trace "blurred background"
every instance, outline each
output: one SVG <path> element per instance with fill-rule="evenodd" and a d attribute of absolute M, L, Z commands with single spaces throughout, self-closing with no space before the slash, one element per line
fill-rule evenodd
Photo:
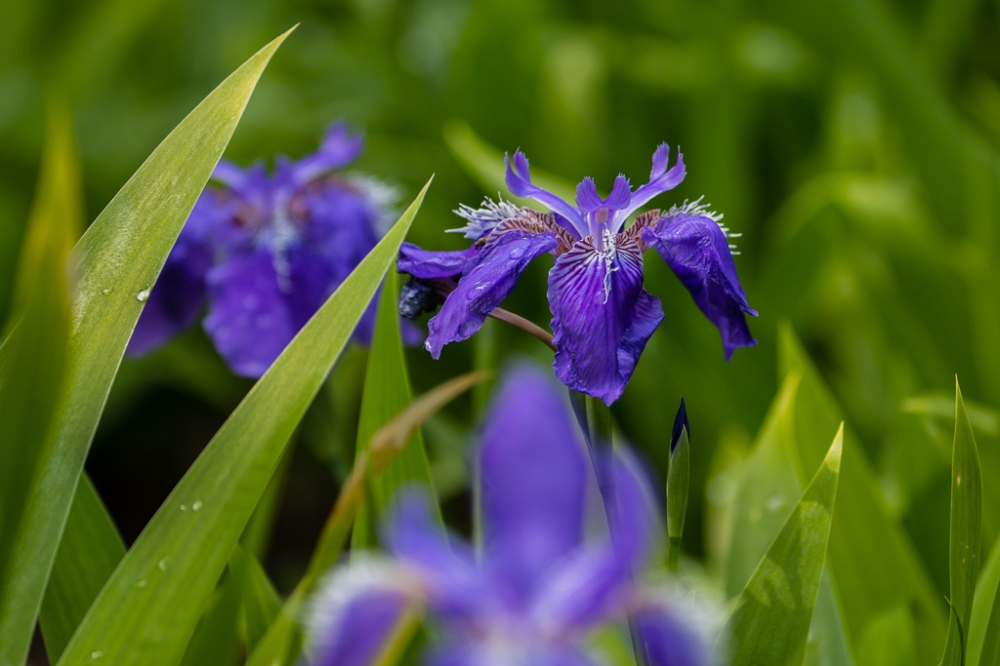
<path fill-rule="evenodd" d="M 725 363 L 718 334 L 656 254 L 647 256 L 646 288 L 663 301 L 667 318 L 652 339 L 624 397 L 612 410 L 624 438 L 638 446 L 662 481 L 672 420 L 681 396 L 686 398 L 692 426 L 694 493 L 685 539 L 686 553 L 717 567 L 720 512 L 733 493 L 726 473 L 745 455 L 779 386 L 776 341 L 781 322 L 790 322 L 844 410 L 879 478 L 889 512 L 905 525 L 941 594 L 947 593 L 948 474 L 956 372 L 972 409 L 989 497 L 1000 492 L 993 482 L 1000 466 L 1000 237 L 1000 2 L 985 0 L 542 1 L 538 0 L 90 0 L 5 2 L 0 27 L 0 321 L 7 311 L 12 274 L 37 174 L 47 94 L 68 98 L 78 130 L 89 219 L 93 219 L 163 137 L 224 77 L 272 37 L 301 22 L 265 72 L 226 155 L 242 165 L 280 153 L 295 157 L 315 149 L 324 126 L 341 116 L 368 135 L 368 148 L 355 169 L 392 181 L 411 199 L 432 172 L 437 176 L 409 238 L 429 249 L 461 248 L 464 239 L 441 232 L 461 224 L 451 210 L 497 193 L 469 164 L 472 149 L 524 150 L 536 167 L 574 183 L 591 174 L 605 191 L 618 172 L 644 183 L 654 147 L 663 140 L 684 150 L 689 176 L 679 188 L 654 202 L 664 207 L 703 195 L 741 237 L 736 263 L 750 302 L 762 315 L 750 325 L 760 344 Z M 86 467 L 130 544 L 251 384 L 230 376 L 200 329 L 155 354 L 123 365 Z M 366 351 L 352 346 L 310 411 L 273 487 L 277 511 L 265 563 L 279 589 L 287 591 L 300 575 L 351 461 Z M 447 516 L 458 529 L 468 529 L 467 470 L 462 456 L 484 400 L 482 393 L 456 402 L 424 428 Z M 480 338 L 447 347 L 439 363 L 420 348 L 407 353 L 417 394 L 493 355 L 497 364 L 521 354 L 550 364 L 551 352 L 519 331 L 491 324 Z M 505 307 L 543 325 L 548 323 L 544 259 L 530 268 Z M 993 544 L 1000 520 L 987 500 L 985 544 Z"/>

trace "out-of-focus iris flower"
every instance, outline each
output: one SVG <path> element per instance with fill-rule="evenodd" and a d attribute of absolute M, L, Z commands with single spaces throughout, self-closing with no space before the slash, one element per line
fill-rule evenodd
<path fill-rule="evenodd" d="M 207 301 L 207 314 L 202 325 L 233 372 L 250 378 L 262 375 L 299 330 L 378 241 L 391 219 L 396 192 L 370 177 L 335 172 L 354 160 L 364 148 L 362 136 L 350 133 L 344 123 L 336 123 L 326 133 L 318 151 L 295 161 L 279 156 L 272 174 L 260 161 L 246 170 L 222 160 L 211 178 L 222 187 L 208 187 L 197 202 L 149 297 L 129 345 L 129 354 L 140 355 L 158 347 L 195 322 Z M 375 319 L 373 305 L 358 324 L 354 338 L 368 344 Z"/>
<path fill-rule="evenodd" d="M 659 532 L 660 518 L 651 499 L 651 491 L 636 463 L 625 455 L 604 461 L 616 478 L 612 541 L 605 530 L 586 538 L 587 499 L 595 497 L 593 467 L 561 393 L 539 371 L 521 368 L 508 377 L 484 425 L 477 454 L 483 500 L 484 544 L 480 554 L 456 538 L 450 538 L 432 521 L 422 493 L 404 492 L 382 536 L 389 557 L 358 559 L 331 572 L 315 599 L 308 632 L 312 666 L 367 666 L 376 656 L 405 613 L 423 610 L 435 638 L 424 662 L 438 666 L 586 666 L 606 662 L 587 640 L 595 629 L 612 623 L 620 630 L 630 616 L 644 638 L 649 666 L 697 666 L 709 663 L 704 632 L 676 602 L 653 592 L 654 586 L 633 583 L 641 578 Z"/>
<path fill-rule="evenodd" d="M 602 199 L 589 176 L 578 185 L 575 206 L 531 183 L 527 158 L 519 151 L 507 162 L 506 183 L 513 195 L 534 199 L 551 210 L 547 214 L 488 199 L 479 210 L 464 206 L 456 212 L 469 222 L 461 231 L 475 243 L 466 251 L 430 252 L 405 243 L 398 264 L 399 271 L 410 274 L 424 289 L 433 284 L 439 293 L 449 291 L 439 312 L 430 322 L 426 347 L 436 359 L 445 344 L 470 337 L 507 296 L 530 261 L 548 252 L 557 257 L 549 275 L 548 298 L 557 350 L 554 365 L 557 376 L 567 387 L 611 403 L 619 398 L 647 342 L 664 317 L 660 301 L 643 289 L 643 252 L 654 247 L 689 290 L 699 308 L 720 330 L 727 361 L 738 347 L 755 345 L 743 314 L 757 315 L 749 306 L 737 276 L 726 229 L 719 224 L 721 217 L 698 203 L 640 213 L 629 227 L 624 226 L 631 215 L 654 197 L 677 186 L 686 175 L 682 155 L 668 170 L 669 148 L 665 143 L 654 152 L 650 181 L 633 191 L 628 180 L 619 174 L 608 197 Z M 423 307 L 404 307 L 402 314 L 416 316 Z"/>

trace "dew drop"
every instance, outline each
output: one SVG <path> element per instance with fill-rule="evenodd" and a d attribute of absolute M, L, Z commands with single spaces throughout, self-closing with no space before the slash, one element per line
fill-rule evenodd
<path fill-rule="evenodd" d="M 109 287 L 102 290 L 101 294 L 107 295 L 111 293 L 112 289 L 112 288 Z"/>
<path fill-rule="evenodd" d="M 91 657 L 94 661 L 102 657 L 104 653 L 100 650 L 99 650 L 92 652 Z"/>
<path fill-rule="evenodd" d="M 179 507 L 182 512 L 187 510 L 187 506 L 185 504 L 181 504 L 180 507 Z"/>
<path fill-rule="evenodd" d="M 136 296 L 136 300 L 140 302 L 145 302 L 148 298 L 150 294 L 151 288 L 147 287 L 147 288 L 141 290 Z"/>
<path fill-rule="evenodd" d="M 961 485 L 962 481 L 962 479 L 961 475 L 958 475 L 956 478 L 956 485 Z"/>
<path fill-rule="evenodd" d="M 200 500 L 196 500 L 192 505 L 192 511 L 196 512 L 200 511 L 203 506 L 203 502 Z"/>
<path fill-rule="evenodd" d="M 145 579 L 141 579 L 143 580 L 139 580 L 136 584 L 136 587 L 142 588 L 146 586 L 147 585 L 147 581 Z"/>
<path fill-rule="evenodd" d="M 164 558 L 159 561 L 158 566 L 159 570 L 162 571 L 166 571 L 167 567 L 167 558 Z"/>

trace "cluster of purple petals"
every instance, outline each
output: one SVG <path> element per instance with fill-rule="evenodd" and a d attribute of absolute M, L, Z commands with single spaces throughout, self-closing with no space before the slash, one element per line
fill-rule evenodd
<path fill-rule="evenodd" d="M 567 387 L 611 403 L 620 397 L 649 338 L 664 318 L 661 302 L 643 289 L 643 254 L 648 249 L 655 249 L 687 288 L 699 308 L 720 331 L 727 361 L 738 347 L 755 345 L 744 315 L 754 315 L 737 276 L 727 230 L 719 224 L 720 217 L 697 203 L 642 213 L 626 228 L 627 219 L 654 197 L 677 186 L 686 175 L 682 156 L 669 166 L 670 149 L 665 144 L 656 149 L 649 182 L 632 191 L 629 181 L 619 174 L 607 199 L 599 197 L 593 179 L 585 178 L 578 187 L 574 206 L 531 182 L 527 158 L 518 151 L 507 163 L 506 183 L 513 195 L 530 198 L 549 208 L 548 214 L 487 200 L 478 211 L 465 206 L 456 212 L 469 222 L 461 231 L 475 243 L 465 251 L 430 252 L 408 243 L 403 246 L 397 267 L 420 282 L 433 281 L 439 293 L 446 294 L 439 313 L 430 320 L 426 348 L 437 359 L 444 345 L 471 337 L 508 295 L 530 261 L 546 253 L 555 255 L 555 264 L 549 274 L 548 295 L 556 354 L 553 369 Z"/>
<path fill-rule="evenodd" d="M 260 162 L 245 170 L 223 160 L 214 171 L 211 184 L 197 201 L 149 297 L 130 342 L 128 353 L 136 357 L 152 351 L 195 323 L 204 311 L 203 327 L 234 374 L 255 378 L 263 374 L 294 336 L 380 239 L 386 198 L 374 195 L 377 185 L 367 180 L 334 172 L 356 159 L 363 147 L 362 136 L 350 133 L 344 123 L 336 123 L 327 131 L 317 152 L 294 161 L 278 156 L 272 174 Z M 367 345 L 373 332 L 375 310 L 372 304 L 356 328 L 354 338 Z"/>
<path fill-rule="evenodd" d="M 650 666 L 704 666 L 710 662 L 703 634 L 679 608 L 639 583 L 659 535 L 660 520 L 647 479 L 628 454 L 602 460 L 615 479 L 615 500 L 611 523 L 615 538 L 586 536 L 588 498 L 596 492 L 594 471 L 563 394 L 536 370 L 522 368 L 508 376 L 482 430 L 477 463 L 482 491 L 484 542 L 480 554 L 456 537 L 445 534 L 432 520 L 422 493 L 404 491 L 383 533 L 383 543 L 390 556 L 379 560 L 357 558 L 329 575 L 316 599 L 310 621 L 309 644 L 312 666 L 364 666 L 372 661 L 406 612 L 414 608 L 422 609 L 435 637 L 423 658 L 430 666 L 596 666 L 604 661 L 589 648 L 588 637 L 595 629 L 611 625 L 621 629 L 628 616 L 638 625 Z"/>

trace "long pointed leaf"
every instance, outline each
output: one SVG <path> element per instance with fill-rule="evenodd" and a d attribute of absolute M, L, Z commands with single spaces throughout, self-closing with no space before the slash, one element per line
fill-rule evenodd
<path fill-rule="evenodd" d="M 72 252 L 77 285 L 72 300 L 66 383 L 53 420 L 58 426 L 47 440 L 36 489 L 22 519 L 28 530 L 19 537 L 18 549 L 8 569 L 14 573 L 4 584 L 5 603 L 0 607 L 0 666 L 20 666 L 85 460 L 119 363 L 145 300 L 142 296 L 153 285 L 186 218 L 224 150 L 263 69 L 288 32 L 267 45 L 222 83 L 163 141 L 97 218 Z M 9 609 L 13 603 L 19 610 L 15 615 Z"/>
<path fill-rule="evenodd" d="M 45 593 L 40 616 L 41 629 L 50 663 L 56 663 L 88 610 L 125 554 L 125 546 L 111 518 L 85 473 L 78 487 Z"/>
<path fill-rule="evenodd" d="M 751 577 L 723 631 L 733 642 L 733 666 L 764 664 L 797 664 L 804 657 L 809 629 L 823 571 L 837 491 L 843 441 L 843 430 L 841 426 L 824 460 L 779 534 Z"/>
<path fill-rule="evenodd" d="M 394 259 L 429 187 L 429 182 L 399 220 L 303 328 L 235 410 L 147 526 L 103 590 L 59 661 L 66 666 L 83 663 L 95 652 L 117 666 L 172 666 L 178 662 L 202 612 L 294 429 L 324 381 Z"/>
<path fill-rule="evenodd" d="M 410 404 L 412 398 L 407 367 L 404 358 L 399 324 L 397 275 L 392 271 L 387 275 L 380 298 L 376 325 L 368 360 L 357 435 L 357 455 L 361 455 L 376 432 Z M 369 512 L 379 516 L 397 487 L 408 482 L 422 482 L 433 495 L 433 483 L 421 433 L 417 428 L 409 443 L 382 473 L 374 475 L 370 478 L 374 508 L 363 502 L 354 525 L 352 548 L 372 546 L 375 538 L 370 532 Z"/>
<path fill-rule="evenodd" d="M 71 325 L 66 261 L 81 227 L 82 213 L 78 161 L 69 111 L 52 109 L 40 181 L 20 261 L 12 311 L 12 330 L 3 347 L 2 375 L 0 379 L 0 501 L 0 665 L 20 666 L 26 657 L 52 555 L 59 533 L 40 539 L 50 518 L 36 510 L 44 501 L 44 478 L 52 448 L 49 442 L 66 373 L 67 359 L 66 349 Z M 38 561 L 43 554 L 50 554 L 49 561 Z"/>

